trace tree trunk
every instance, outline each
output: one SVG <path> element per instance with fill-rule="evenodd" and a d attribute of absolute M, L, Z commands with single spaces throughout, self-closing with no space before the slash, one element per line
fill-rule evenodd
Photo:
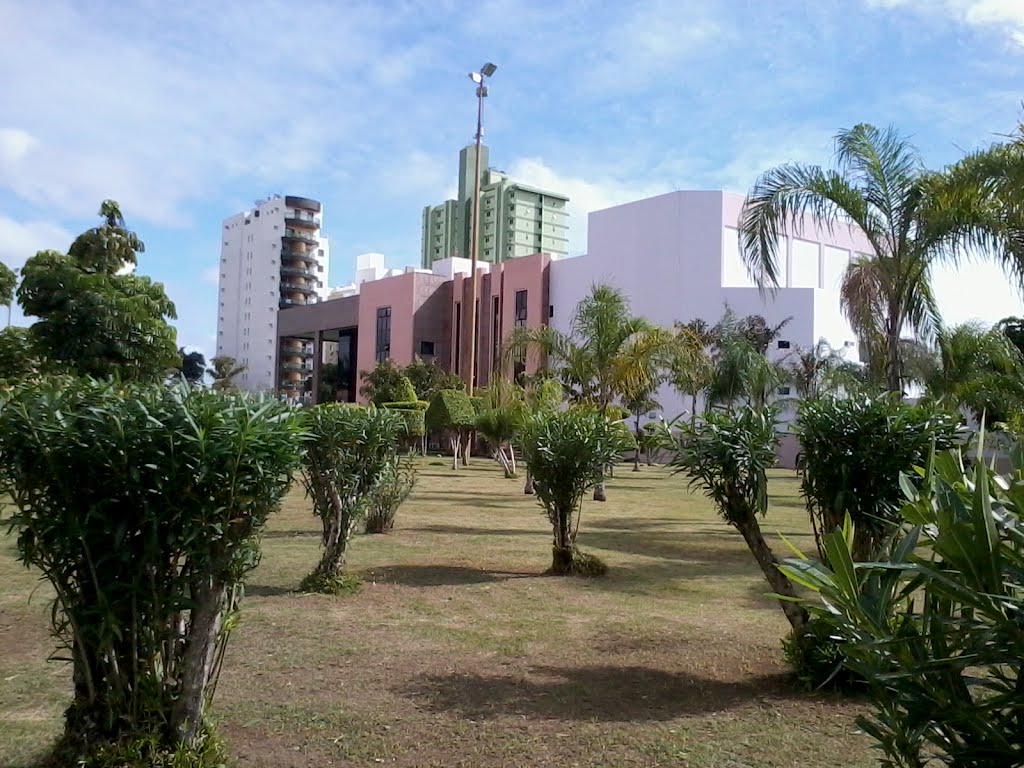
<path fill-rule="evenodd" d="M 195 605 L 191 610 L 188 632 L 182 659 L 182 673 L 179 696 L 173 707 L 170 724 L 175 740 L 193 747 L 201 733 L 206 700 L 206 690 L 213 672 L 217 640 L 220 633 L 226 597 L 226 586 L 223 582 L 213 581 L 194 588 L 192 596 Z"/>
<path fill-rule="evenodd" d="M 513 444 L 510 441 L 508 444 L 509 454 L 509 458 L 511 466 L 512 476 L 515 477 L 517 473 L 517 468 L 516 463 L 515 452 Z"/>
<path fill-rule="evenodd" d="M 532 473 L 527 470 L 526 479 L 524 487 L 524 495 L 534 495 L 535 491 L 534 484 L 534 479 Z"/>
<path fill-rule="evenodd" d="M 736 525 L 758 563 L 766 578 L 775 593 L 782 596 L 796 598 L 796 593 L 792 583 L 777 567 L 778 562 L 764 538 L 755 515 L 750 515 L 746 520 Z M 797 603 L 780 599 L 779 604 L 797 636 L 804 634 L 809 618 L 806 610 Z"/>
<path fill-rule="evenodd" d="M 463 466 L 469 466 L 474 443 L 475 441 L 475 430 L 467 430 L 463 437 Z"/>
<path fill-rule="evenodd" d="M 458 470 L 458 463 L 460 455 L 460 436 L 457 434 L 449 439 L 452 451 L 453 457 L 452 470 Z"/>
<path fill-rule="evenodd" d="M 901 324 L 896 318 L 892 318 L 887 329 L 888 342 L 886 369 L 887 384 L 890 391 L 898 393 L 902 399 L 903 394 L 901 360 L 899 347 Z"/>
<path fill-rule="evenodd" d="M 691 427 L 695 427 L 697 415 L 697 393 L 691 393 Z"/>
<path fill-rule="evenodd" d="M 565 575 L 572 572 L 574 545 L 572 540 L 571 527 L 572 515 L 559 511 L 554 528 L 554 536 L 552 558 L 552 573 Z"/>
<path fill-rule="evenodd" d="M 596 486 L 595 487 L 593 497 L 594 501 L 604 502 L 607 500 L 606 489 L 603 481 Z"/>

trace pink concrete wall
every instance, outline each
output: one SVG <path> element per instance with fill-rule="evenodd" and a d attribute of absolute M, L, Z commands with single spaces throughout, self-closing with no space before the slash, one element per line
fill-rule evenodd
<path fill-rule="evenodd" d="M 415 273 L 408 273 L 362 283 L 360 289 L 359 312 L 358 316 L 357 387 L 361 387 L 363 382 L 362 372 L 372 370 L 376 363 L 376 320 L 378 307 L 391 307 L 391 326 L 390 357 L 396 364 L 407 365 L 413 361 L 413 319 L 415 308 L 414 296 L 415 290 Z M 365 399 L 359 396 L 358 402 L 365 404 Z"/>
<path fill-rule="evenodd" d="M 539 253 L 506 261 L 502 264 L 501 295 L 501 327 L 504 339 L 512 333 L 515 326 L 515 293 L 523 290 L 527 290 L 527 326 L 532 328 L 548 324 L 549 306 L 549 289 L 548 282 L 551 259 L 549 254 Z M 535 373 L 539 365 L 539 360 L 532 354 L 527 357 L 526 372 L 530 374 Z"/>

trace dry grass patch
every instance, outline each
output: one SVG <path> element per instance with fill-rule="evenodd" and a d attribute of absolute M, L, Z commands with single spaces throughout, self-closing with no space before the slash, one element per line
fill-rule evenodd
<path fill-rule="evenodd" d="M 868 740 L 854 729 L 855 702 L 803 693 L 790 682 L 779 645 L 788 626 L 740 537 L 721 522 L 706 501 L 687 492 L 684 481 L 659 468 L 616 472 L 605 504 L 585 502 L 579 544 L 609 563 L 608 577 L 589 580 L 544 576 L 550 562 L 551 528 L 532 497 L 523 496 L 521 480 L 505 480 L 498 465 L 481 460 L 456 472 L 427 460 L 420 462 L 420 482 L 388 536 L 359 536 L 353 543 L 349 566 L 364 582 L 358 594 L 335 598 L 294 592 L 318 558 L 318 523 L 297 491 L 267 530 L 263 562 L 250 578 L 241 626 L 232 640 L 214 712 L 240 766 L 512 766 L 835 766 L 876 766 Z M 37 582 L 13 560 L 13 540 L 0 542 L 0 766 L 26 766 L 57 736 L 70 682 L 66 666 L 44 662 L 51 646 L 46 634 L 47 588 L 26 601 Z M 776 472 L 771 480 L 775 503 L 763 528 L 781 532 L 809 551 L 814 547 L 792 473 Z"/>

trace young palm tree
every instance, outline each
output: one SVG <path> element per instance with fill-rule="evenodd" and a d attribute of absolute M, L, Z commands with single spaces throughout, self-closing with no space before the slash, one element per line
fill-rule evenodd
<path fill-rule="evenodd" d="M 1022 193 L 1009 182 L 1021 179 L 1022 148 L 1007 144 L 972 156 L 940 174 L 926 171 L 917 150 L 897 131 L 861 124 L 836 135 L 837 170 L 791 163 L 768 170 L 757 180 L 746 199 L 739 221 L 741 254 L 749 270 L 761 288 L 777 288 L 781 272 L 776 243 L 783 233 L 799 234 L 810 215 L 831 231 L 840 223 L 861 230 L 874 253 L 853 259 L 842 282 L 842 307 L 869 356 L 885 361 L 886 384 L 891 391 L 902 391 L 903 369 L 900 340 L 907 331 L 925 339 L 933 337 L 940 319 L 932 288 L 931 271 L 938 262 L 957 264 L 965 257 L 982 254 L 993 257 L 1018 279 L 1024 276 L 1024 241 L 1021 236 Z"/>
<path fill-rule="evenodd" d="M 631 314 L 628 301 L 622 292 L 608 285 L 595 285 L 587 296 L 576 307 L 569 333 L 565 334 L 547 326 L 516 329 L 506 342 L 503 359 L 507 362 L 532 353 L 552 371 L 566 389 L 571 401 L 592 404 L 604 415 L 615 401 L 652 385 L 676 349 L 675 336 L 671 333 Z M 598 486 L 594 497 L 599 500 L 604 494 L 603 486 Z"/>
<path fill-rule="evenodd" d="M 211 360 L 211 367 L 206 370 L 211 377 L 213 381 L 212 385 L 214 389 L 222 389 L 224 390 L 235 389 L 234 378 L 242 373 L 246 370 L 246 366 L 237 363 L 235 358 L 228 356 L 218 356 Z"/>
<path fill-rule="evenodd" d="M 988 421 L 1001 421 L 1006 419 L 1011 411 L 1024 407 L 1024 357 L 999 327 L 988 328 L 979 323 L 965 323 L 938 333 L 938 363 L 924 379 L 927 398 L 957 408 L 966 408 L 979 418 L 985 413 Z"/>
<path fill-rule="evenodd" d="M 713 329 L 703 320 L 698 318 L 685 323 L 676 323 L 677 352 L 672 359 L 669 371 L 669 379 L 677 392 L 690 397 L 690 426 L 696 425 L 698 396 L 711 384 L 714 371 L 714 367 L 709 350 L 715 339 Z"/>

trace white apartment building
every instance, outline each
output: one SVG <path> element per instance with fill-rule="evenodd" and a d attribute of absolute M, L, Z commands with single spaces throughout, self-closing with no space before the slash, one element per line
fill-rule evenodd
<path fill-rule="evenodd" d="M 607 283 L 625 291 L 634 314 L 666 327 L 700 317 L 712 325 L 722 318 L 727 304 L 738 315 L 762 314 L 772 326 L 790 318 L 772 354 L 777 359 L 811 348 L 822 338 L 849 360 L 858 361 L 857 338 L 840 310 L 839 282 L 853 254 L 869 252 L 869 244 L 860 232 L 840 225 L 831 232 L 808 219 L 798 231 L 788 232 L 778 244 L 783 277 L 775 294 L 762 295 L 750 278 L 739 256 L 737 223 L 745 196 L 721 191 L 677 191 L 589 213 L 587 255 L 550 263 L 550 324 L 568 333 L 574 308 L 594 284 Z M 688 412 L 691 404 L 666 385 L 657 395 L 666 419 Z M 786 386 L 778 391 L 779 398 L 792 397 Z"/>
<path fill-rule="evenodd" d="M 223 222 L 220 264 L 216 355 L 233 357 L 247 369 L 235 381 L 241 389 L 254 392 L 280 391 L 294 395 L 301 391 L 308 372 L 312 367 L 312 348 L 305 340 L 282 339 L 278 348 L 277 323 L 278 309 L 317 302 L 328 295 L 329 243 L 321 234 L 321 202 L 302 197 L 276 195 L 256 203 L 253 209 L 229 217 Z"/>

